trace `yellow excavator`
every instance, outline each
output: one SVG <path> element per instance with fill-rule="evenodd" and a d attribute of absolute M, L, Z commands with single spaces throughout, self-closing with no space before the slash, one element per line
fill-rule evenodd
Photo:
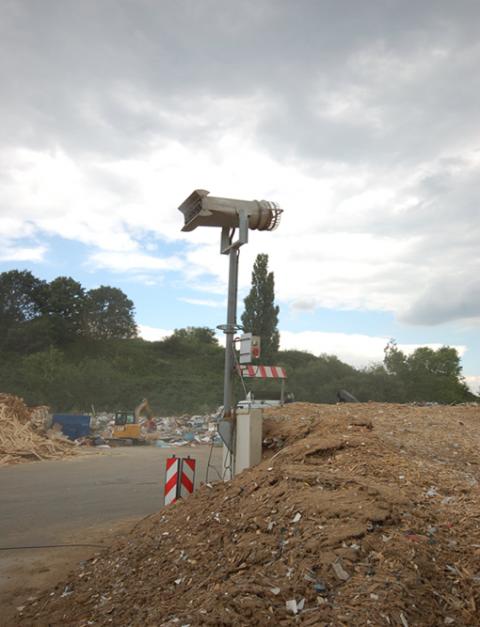
<path fill-rule="evenodd" d="M 146 398 L 132 411 L 117 411 L 115 414 L 115 422 L 111 438 L 119 443 L 122 441 L 135 444 L 145 443 L 145 439 L 142 433 L 142 426 L 140 422 L 142 415 L 146 416 L 147 424 L 154 425 L 154 418 L 152 410 Z"/>

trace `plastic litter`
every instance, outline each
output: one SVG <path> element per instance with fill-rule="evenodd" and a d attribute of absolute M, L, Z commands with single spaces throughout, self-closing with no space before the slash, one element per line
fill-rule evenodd
<path fill-rule="evenodd" d="M 295 614 L 299 613 L 298 612 L 298 608 L 297 603 L 295 599 L 291 599 L 286 601 L 286 609 L 292 613 Z"/>
<path fill-rule="evenodd" d="M 347 581 L 350 577 L 349 573 L 344 569 L 339 561 L 337 561 L 332 563 L 332 567 L 334 571 L 337 578 L 343 581 Z"/>

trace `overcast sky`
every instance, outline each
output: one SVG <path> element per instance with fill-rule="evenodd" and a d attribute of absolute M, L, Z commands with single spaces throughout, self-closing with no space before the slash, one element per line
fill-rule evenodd
<path fill-rule="evenodd" d="M 142 333 L 151 338 L 180 326 L 224 323 L 227 259 L 219 254 L 219 233 L 213 228 L 181 234 L 182 217 L 176 208 L 194 188 L 209 189 L 213 195 L 277 201 L 285 210 L 280 228 L 273 233 L 254 233 L 241 255 L 241 297 L 248 289 L 253 261 L 258 252 L 269 253 L 281 315 L 282 346 L 334 353 L 358 366 L 382 359 L 386 338 L 395 337 L 400 345 L 454 345 L 462 352 L 465 375 L 479 378 L 480 266 L 479 260 L 480 112 L 480 5 L 479 1 L 267 0 L 171 0 L 0 0 L 0 271 L 25 267 L 44 279 L 69 274 L 89 288 L 103 283 L 120 287 L 134 300 Z"/>

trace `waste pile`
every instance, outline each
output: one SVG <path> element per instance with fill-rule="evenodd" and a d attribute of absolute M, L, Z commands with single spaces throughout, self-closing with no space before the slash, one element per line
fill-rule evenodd
<path fill-rule="evenodd" d="M 114 423 L 114 414 L 105 412 L 95 413 L 91 416 L 90 425 L 92 433 L 100 435 L 111 433 Z"/>
<path fill-rule="evenodd" d="M 75 454 L 74 444 L 70 442 L 60 433 L 50 428 L 50 421 L 48 408 L 42 406 L 30 408 L 26 406 L 22 399 L 16 396 L 0 393 L 0 465 L 5 465 L 24 461 L 50 459 Z"/>
<path fill-rule="evenodd" d="M 208 444 L 215 443 L 220 444 L 220 438 L 217 432 L 217 419 L 216 415 L 185 415 L 178 417 L 157 418 L 157 432 L 146 434 L 146 439 L 157 440 L 157 445 L 172 446 L 195 446 L 199 444 Z"/>
<path fill-rule="evenodd" d="M 480 601 L 480 408 L 415 407 L 369 403 L 331 406 L 296 403 L 266 412 L 264 435 L 265 453 L 261 464 L 245 471 L 229 483 L 204 484 L 196 493 L 140 521 L 127 536 L 115 539 L 111 547 L 81 565 L 68 579 L 29 604 L 19 615 L 18 625 L 133 625 L 184 626 L 303 625 L 320 626 L 386 625 L 399 626 L 479 625 Z"/>
<path fill-rule="evenodd" d="M 142 429 L 142 435 L 145 440 L 160 447 L 183 446 L 194 446 L 204 444 L 220 444 L 221 440 L 217 432 L 217 424 L 218 418 L 217 414 L 205 415 L 188 415 L 161 417 L 155 418 L 156 429 L 152 431 L 144 427 Z M 104 440 L 108 440 L 112 437 L 115 420 L 115 414 L 100 413 L 94 416 L 91 422 L 93 436 L 100 437 Z M 141 424 L 146 425 L 146 421 L 142 420 Z"/>

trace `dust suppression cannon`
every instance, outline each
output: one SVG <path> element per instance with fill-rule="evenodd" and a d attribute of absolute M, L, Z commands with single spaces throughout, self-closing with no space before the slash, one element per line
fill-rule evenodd
<path fill-rule="evenodd" d="M 282 211 L 277 204 L 266 200 L 258 201 L 251 201 L 209 196 L 208 190 L 196 190 L 180 205 L 179 210 L 184 214 L 185 224 L 181 231 L 191 231 L 200 226 L 209 226 L 227 228 L 242 228 L 273 231 L 279 224 Z"/>
<path fill-rule="evenodd" d="M 210 196 L 207 190 L 197 189 L 178 207 L 184 216 L 184 225 L 181 231 L 191 231 L 198 227 L 221 227 L 221 254 L 229 254 L 229 270 L 227 323 L 218 327 L 226 334 L 223 417 L 219 424 L 219 433 L 230 452 L 233 453 L 232 404 L 233 377 L 235 368 L 234 335 L 239 328 L 236 321 L 238 281 L 238 266 L 239 250 L 242 245 L 247 243 L 249 230 L 271 231 L 278 227 L 283 210 L 276 203 L 264 200 L 245 200 Z M 238 239 L 234 238 L 238 228 Z"/>

